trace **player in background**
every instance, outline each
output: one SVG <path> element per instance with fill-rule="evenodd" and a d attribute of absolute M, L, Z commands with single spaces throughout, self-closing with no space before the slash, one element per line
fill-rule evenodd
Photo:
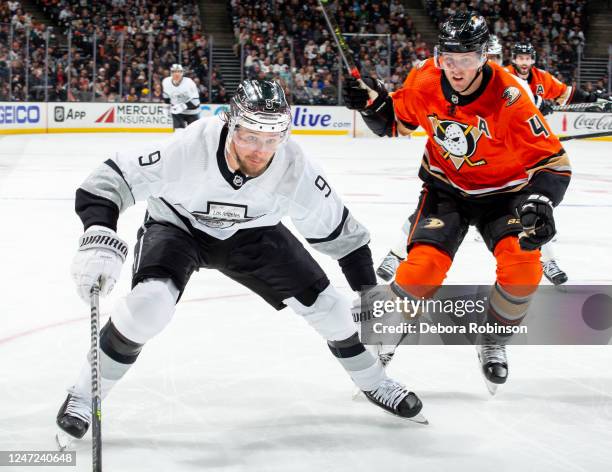
<path fill-rule="evenodd" d="M 503 65 L 503 50 L 502 45 L 496 35 L 490 35 L 488 44 L 487 45 L 487 59 L 501 66 Z"/>
<path fill-rule="evenodd" d="M 547 71 L 535 67 L 536 57 L 536 51 L 532 44 L 528 42 L 517 43 L 512 47 L 511 56 L 511 64 L 505 67 L 508 72 L 519 77 L 528 83 L 534 95 L 540 97 L 545 100 L 551 100 L 555 102 L 555 105 L 566 105 L 576 103 L 591 103 L 601 101 L 606 102 L 610 101 L 610 97 L 602 91 L 592 92 L 588 92 L 576 87 L 566 85 L 560 81 Z"/>
<path fill-rule="evenodd" d="M 184 128 L 199 118 L 200 104 L 199 93 L 196 85 L 192 79 L 185 77 L 183 67 L 179 64 L 173 64 L 170 69 L 171 75 L 163 79 L 162 84 L 164 102 L 170 105 L 170 112 L 172 116 L 173 124 L 173 129 Z"/>
<path fill-rule="evenodd" d="M 476 226 L 496 260 L 496 279 L 490 295 L 486 323 L 496 334 L 481 335 L 477 349 L 483 375 L 491 393 L 508 379 L 508 364 L 505 347 L 510 335 L 505 328 L 520 324 L 526 314 L 533 294 L 537 289 L 542 273 L 539 248 L 555 235 L 554 208 L 562 200 L 571 177 L 569 160 L 558 138 L 550 132 L 543 117 L 517 81 L 500 66 L 486 60 L 486 51 L 489 34 L 485 19 L 474 13 L 456 13 L 442 25 L 434 58 L 427 59 L 411 70 L 402 88 L 389 96 L 381 82 L 366 78 L 362 82 L 346 77 L 344 97 L 348 107 L 359 111 L 372 131 L 379 136 L 407 135 L 420 125 L 429 135 L 419 173 L 423 187 L 417 207 L 411 218 L 406 245 L 407 257 L 399 266 L 393 284 L 375 286 L 361 297 L 363 306 L 356 306 L 353 315 L 356 320 L 367 317 L 370 303 L 396 299 L 397 296 L 417 299 L 432 296 L 445 279 L 454 257 L 470 225 Z M 393 351 L 393 347 L 382 354 L 388 357 Z"/>
<path fill-rule="evenodd" d="M 503 47 L 496 35 L 490 35 L 489 42 L 487 48 L 487 59 L 503 67 Z M 541 97 L 533 94 L 527 81 L 525 80 L 521 80 L 521 84 L 543 115 L 546 115 L 553 112 L 550 102 L 548 102 Z"/>
<path fill-rule="evenodd" d="M 405 242 L 407 239 L 410 228 L 410 222 L 406 221 L 402 227 L 402 234 L 395 244 L 385 256 L 376 270 L 377 275 L 382 279 L 388 282 L 392 280 L 402 260 L 406 258 Z M 568 275 L 559 267 L 554 253 L 553 244 L 553 240 L 541 247 L 542 258 L 541 261 L 544 275 L 549 281 L 555 285 L 561 285 L 568 281 Z M 528 82 L 520 77 L 516 76 L 525 93 L 534 103 L 543 115 L 547 115 L 553 111 L 549 101 L 544 100 L 541 96 L 534 95 L 530 87 Z M 497 36 L 491 34 L 487 47 L 487 59 L 501 66 L 503 65 L 503 48 Z M 483 242 L 482 236 L 477 232 L 474 239 L 478 242 Z"/>
<path fill-rule="evenodd" d="M 100 333 L 102 397 L 121 379 L 136 360 L 145 343 L 164 329 L 171 319 L 177 303 L 192 273 L 202 268 L 215 269 L 253 291 L 278 310 L 288 306 L 307 321 L 328 343 L 330 350 L 370 401 L 396 415 L 422 421 L 420 400 L 399 383 L 387 377 L 379 359 L 363 347 L 351 317 L 350 301 L 331 286 L 325 273 L 296 237 L 279 221 L 289 215 L 298 230 L 315 249 L 337 260 L 350 286 L 355 292 L 375 282 L 368 232 L 348 211 L 321 171 L 289 137 L 291 113 L 281 86 L 277 82 L 248 80 L 240 84 L 227 115 L 203 118 L 164 144 L 131 152 L 118 152 L 99 167 L 83 182 L 76 194 L 76 211 L 85 228 L 71 269 L 80 296 L 87 301 L 94 281 L 101 279 L 101 295 L 108 294 L 117 280 L 128 249 L 116 232 L 119 214 L 137 201 L 148 200 L 148 209 L 136 243 L 131 292 L 117 304 Z M 91 420 L 90 365 L 86 360 L 57 416 L 59 444 L 84 436 Z"/>

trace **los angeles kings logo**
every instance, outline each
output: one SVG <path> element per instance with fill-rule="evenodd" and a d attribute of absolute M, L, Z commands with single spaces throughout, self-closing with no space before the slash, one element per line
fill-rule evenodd
<path fill-rule="evenodd" d="M 206 212 L 201 212 L 195 211 L 191 213 L 199 223 L 203 224 L 211 228 L 222 229 L 228 228 L 241 223 L 246 223 L 261 217 L 265 215 L 251 216 L 247 216 L 248 206 L 221 202 L 208 202 Z"/>

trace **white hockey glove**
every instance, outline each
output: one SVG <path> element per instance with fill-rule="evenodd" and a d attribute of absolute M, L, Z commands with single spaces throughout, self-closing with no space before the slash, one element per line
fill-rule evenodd
<path fill-rule="evenodd" d="M 171 105 L 171 113 L 174 114 L 180 114 L 187 109 L 187 105 L 184 103 L 179 103 L 181 104 L 177 104 Z"/>
<path fill-rule="evenodd" d="M 126 243 L 118 237 L 114 230 L 101 226 L 91 226 L 79 239 L 79 248 L 72 262 L 71 271 L 79 296 L 89 304 L 90 298 L 90 291 L 94 284 L 100 279 L 101 295 L 109 295 L 119 277 L 123 263 L 127 257 L 128 247 Z"/>
<path fill-rule="evenodd" d="M 384 365 L 389 362 L 397 346 L 404 336 L 402 333 L 385 333 L 375 334 L 373 323 L 380 323 L 387 326 L 398 326 L 404 323 L 411 323 L 416 322 L 416 317 L 411 314 L 410 310 L 406 310 L 401 301 L 398 307 L 397 301 L 409 297 L 396 283 L 377 285 L 360 293 L 360 297 L 354 300 L 351 309 L 353 320 L 357 326 L 360 337 L 370 351 L 379 356 Z"/>

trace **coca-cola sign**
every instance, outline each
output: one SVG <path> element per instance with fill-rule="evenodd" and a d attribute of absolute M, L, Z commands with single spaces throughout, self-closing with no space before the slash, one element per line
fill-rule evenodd
<path fill-rule="evenodd" d="M 574 129 L 580 129 L 602 131 L 612 131 L 612 114 L 598 114 L 581 113 L 575 118 L 574 123 Z"/>

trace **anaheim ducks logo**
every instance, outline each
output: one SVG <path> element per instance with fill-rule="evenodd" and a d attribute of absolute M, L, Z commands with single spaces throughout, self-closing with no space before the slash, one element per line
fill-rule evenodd
<path fill-rule="evenodd" d="M 520 97 L 521 93 L 519 89 L 515 87 L 511 86 L 505 89 L 502 95 L 502 98 L 506 100 L 506 107 L 508 107 L 515 103 Z"/>
<path fill-rule="evenodd" d="M 487 161 L 483 160 L 475 162 L 471 161 L 470 157 L 475 153 L 478 142 L 483 133 L 478 129 L 473 126 L 450 120 L 439 120 L 436 115 L 429 116 L 434 132 L 434 139 L 444 152 L 442 153 L 443 159 L 450 159 L 458 171 L 462 167 L 464 163 L 471 167 L 485 165 Z"/>
<path fill-rule="evenodd" d="M 424 224 L 423 228 L 430 229 L 439 229 L 445 226 L 445 223 L 441 220 L 437 218 L 427 218 L 424 223 Z"/>

